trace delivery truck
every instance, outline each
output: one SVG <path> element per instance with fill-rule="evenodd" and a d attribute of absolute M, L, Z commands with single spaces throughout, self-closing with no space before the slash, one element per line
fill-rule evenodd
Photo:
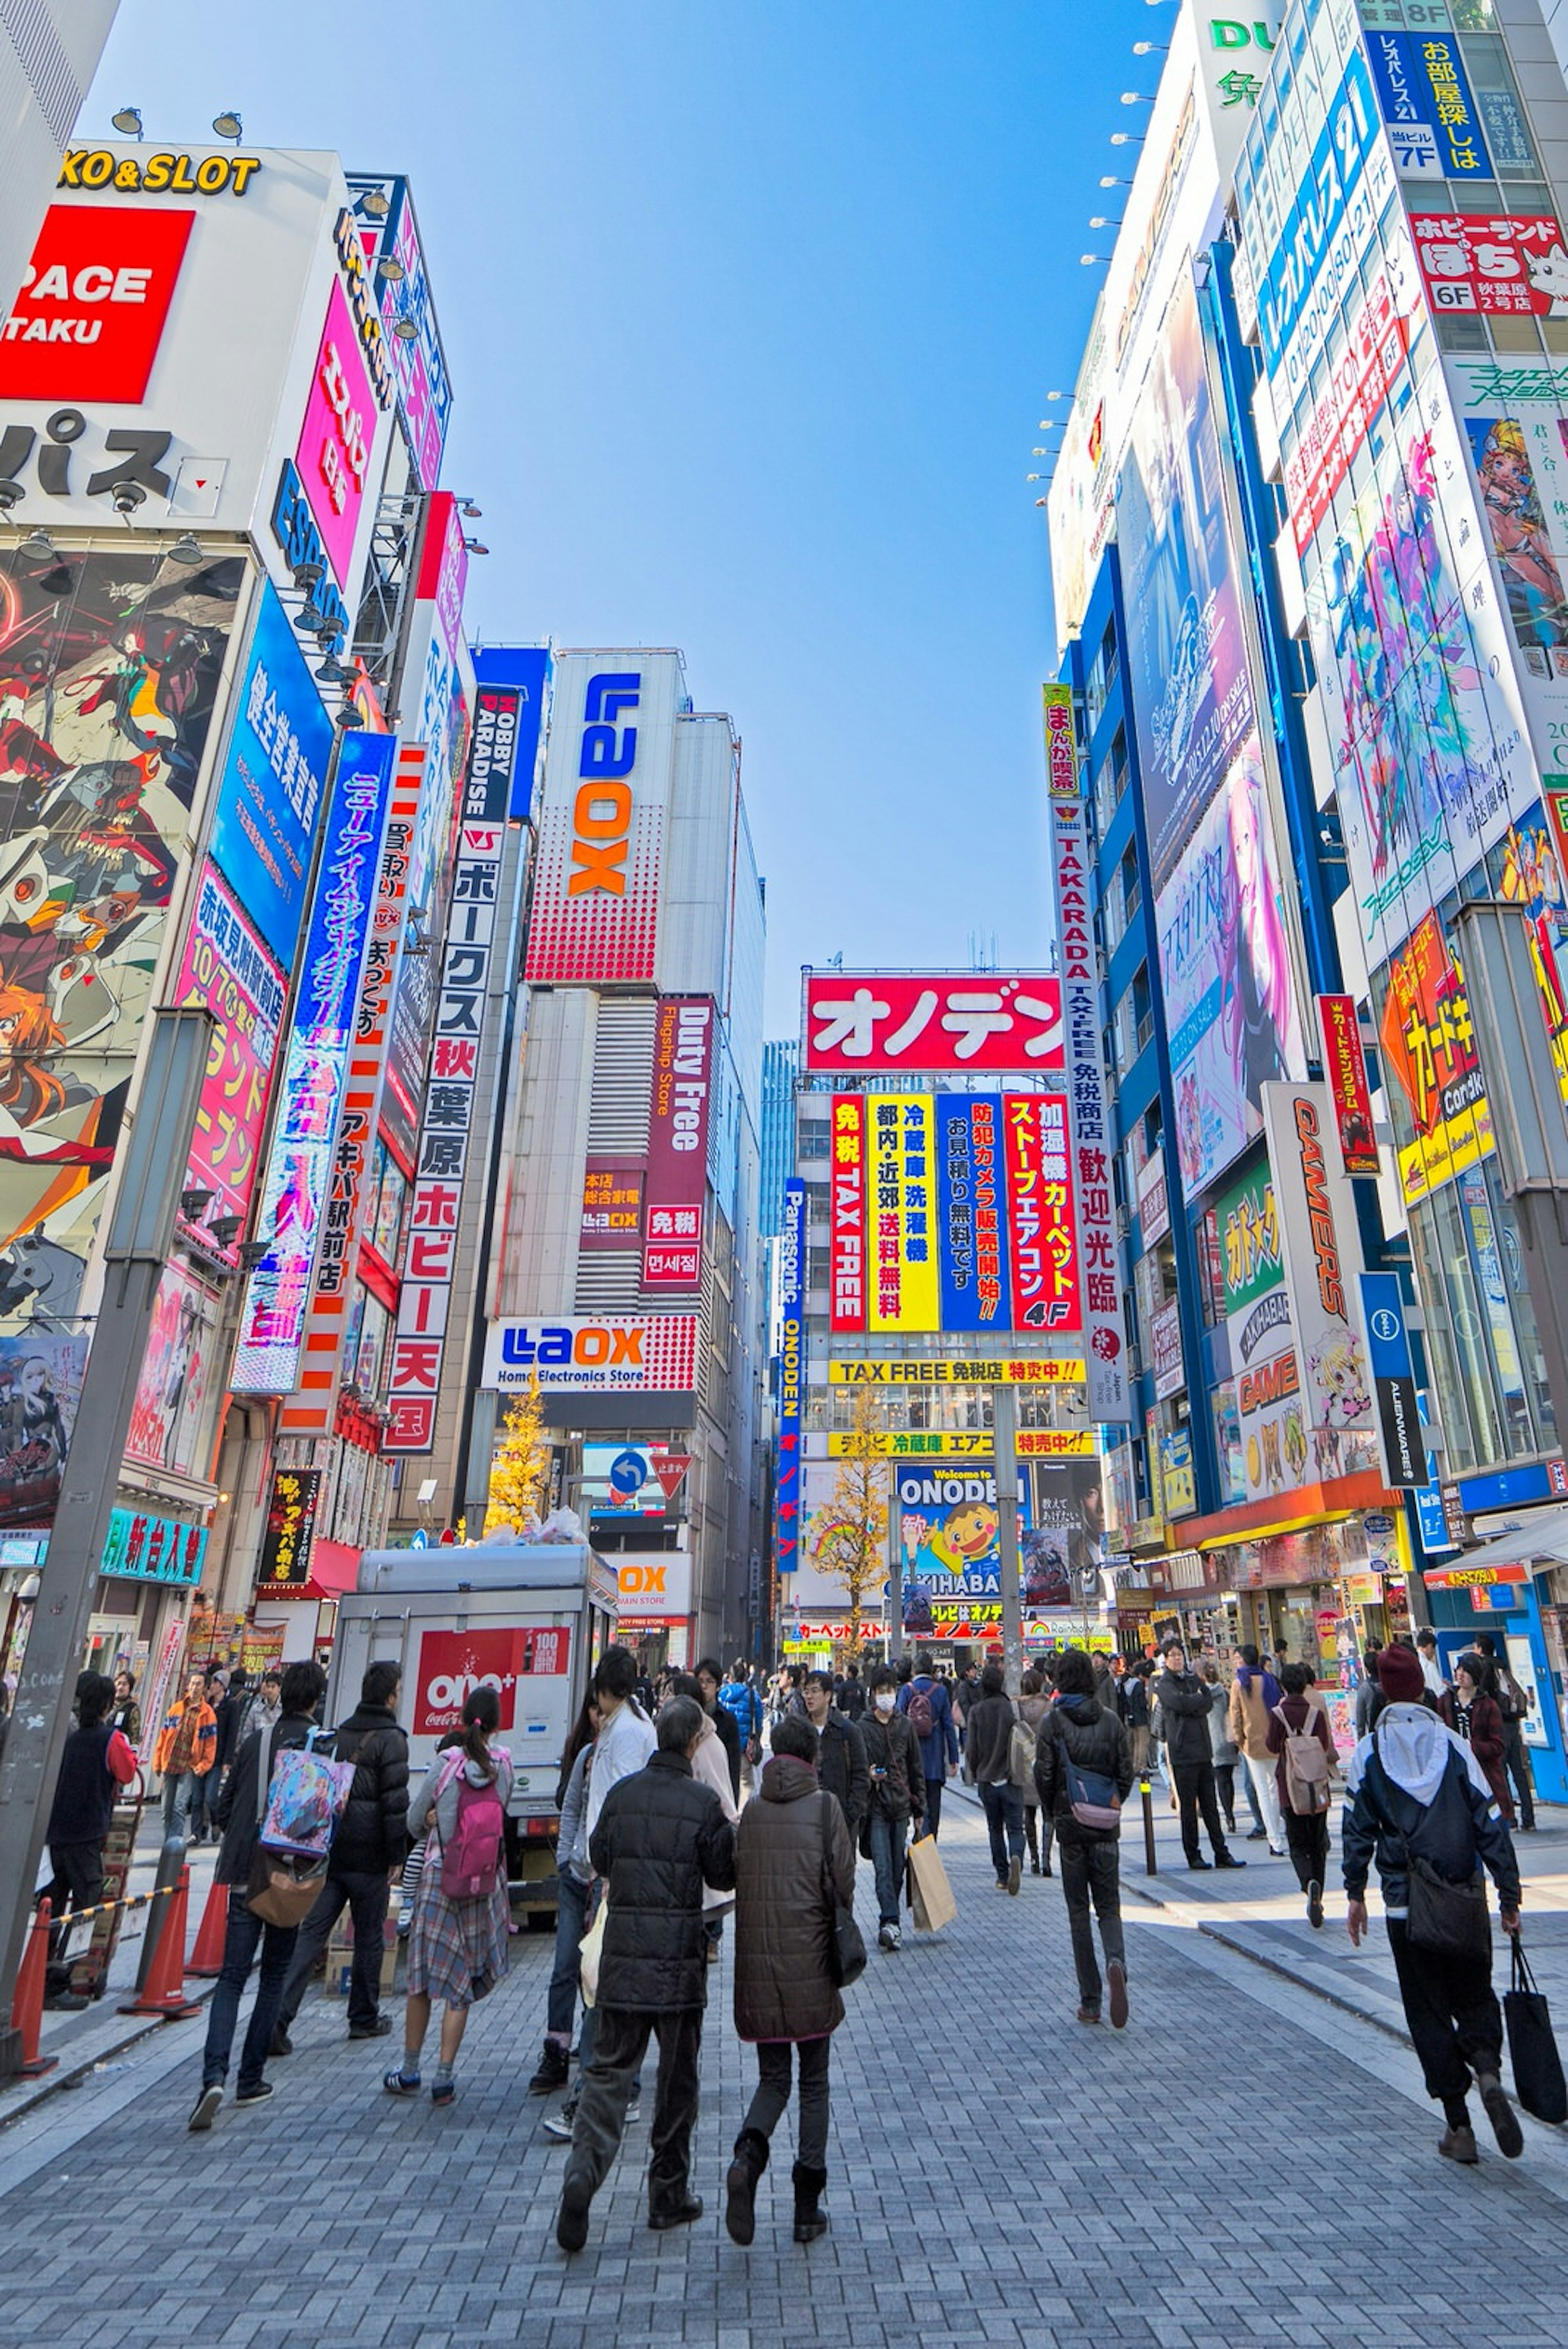
<path fill-rule="evenodd" d="M 373 1661 L 394 1661 L 403 1672 L 399 1717 L 410 1735 L 411 1784 L 432 1764 L 442 1736 L 459 1727 L 464 1701 L 475 1686 L 493 1686 L 502 1708 L 498 1741 L 512 1755 L 515 1772 L 508 1823 L 508 1859 L 515 1909 L 531 1922 L 554 1920 L 557 1782 L 565 1744 L 599 1658 L 615 1635 L 618 1588 L 616 1570 L 585 1544 L 543 1543 L 368 1550 L 361 1558 L 356 1590 L 339 1599 L 327 1709 L 329 1723 L 346 1718 L 358 1702 L 362 1674 Z"/>

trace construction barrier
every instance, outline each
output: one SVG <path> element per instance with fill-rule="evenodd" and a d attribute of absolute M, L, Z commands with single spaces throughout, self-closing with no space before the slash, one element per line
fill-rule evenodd
<path fill-rule="evenodd" d="M 202 1979 L 215 1978 L 221 1973 L 224 1956 L 230 1886 L 214 1879 L 210 1888 L 194 1948 L 185 1968 L 187 1974 Z"/>
<path fill-rule="evenodd" d="M 201 2012 L 199 2005 L 186 1997 L 183 1989 L 184 1958 L 189 1881 L 189 1869 L 182 1867 L 159 1936 L 156 1950 L 135 1997 L 119 2004 L 119 2013 L 155 2014 L 169 2020 L 186 2019 Z"/>
<path fill-rule="evenodd" d="M 57 2058 L 38 2054 L 52 1905 L 46 1897 L 36 1910 L 16 1984 L 11 2020 L 12 2029 L 21 2034 L 22 2056 L 18 2071 L 22 2076 L 36 2077 L 54 2067 Z"/>

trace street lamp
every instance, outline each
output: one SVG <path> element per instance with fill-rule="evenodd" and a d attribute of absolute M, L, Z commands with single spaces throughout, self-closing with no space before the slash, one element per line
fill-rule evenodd
<path fill-rule="evenodd" d="M 237 144 L 244 135 L 243 120 L 236 109 L 226 109 L 213 118 L 212 127 L 214 132 L 220 139 L 233 141 Z"/>
<path fill-rule="evenodd" d="M 127 106 L 117 110 L 111 118 L 111 126 L 123 136 L 140 140 L 143 133 L 142 113 L 137 108 Z"/>

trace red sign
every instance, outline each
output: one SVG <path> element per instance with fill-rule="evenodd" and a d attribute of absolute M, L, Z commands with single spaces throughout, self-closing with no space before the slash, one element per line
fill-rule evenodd
<path fill-rule="evenodd" d="M 1064 1062 L 1060 985 L 1056 978 L 1042 975 L 979 973 L 916 975 L 826 972 L 806 973 L 805 1068 L 808 1071 L 938 1073 L 975 1070 L 1015 1072 L 1062 1069 Z"/>
<path fill-rule="evenodd" d="M 257 1172 L 257 1153 L 270 1091 L 286 988 L 282 974 L 209 863 L 202 867 L 196 905 L 172 996 L 178 1007 L 203 1006 L 217 1018 L 195 1122 L 184 1189 L 210 1192 L 198 1225 L 205 1245 L 236 1266 L 238 1236 L 225 1247 L 210 1232 L 213 1222 L 247 1215 Z"/>
<path fill-rule="evenodd" d="M 642 1285 L 645 1289 L 695 1289 L 701 1287 L 714 1005 L 709 997 L 662 998 L 658 1008 L 645 1197 Z"/>
<path fill-rule="evenodd" d="M 502 1733 L 514 1727 L 516 1716 L 515 1692 L 519 1678 L 563 1674 L 567 1671 L 570 1628 L 516 1628 L 425 1632 L 421 1637 L 414 1694 L 413 1734 L 439 1735 L 459 1727 L 463 1705 L 474 1688 L 488 1684 L 498 1693 Z"/>
<path fill-rule="evenodd" d="M 1296 543 L 1303 554 L 1345 479 L 1378 409 L 1397 380 L 1408 336 L 1405 321 L 1395 314 L 1393 294 L 1386 271 L 1380 270 L 1352 323 L 1345 344 L 1330 366 L 1329 376 L 1285 467 L 1285 489 Z"/>
<path fill-rule="evenodd" d="M 1412 214 L 1409 221 L 1429 302 L 1438 315 L 1471 314 L 1549 316 L 1568 288 L 1568 254 L 1563 247 L 1563 233 L 1554 215 Z"/>
<path fill-rule="evenodd" d="M 147 387 L 193 221 L 192 212 L 83 206 L 50 207 L 14 307 L 0 331 L 0 398 L 43 398 L 87 402 L 140 402 Z"/>
<path fill-rule="evenodd" d="M 1449 956 L 1438 916 L 1433 911 L 1424 917 L 1404 952 L 1389 966 L 1389 989 L 1380 1032 L 1384 1050 L 1409 1102 L 1417 1137 L 1427 1137 L 1485 1096 L 1464 980 Z"/>
<path fill-rule="evenodd" d="M 1003 1135 L 1010 1241 L 1012 1328 L 1016 1330 L 1074 1332 L 1082 1327 L 1075 1205 L 1069 1170 L 1066 1097 L 1059 1095 L 1007 1096 L 1003 1102 Z"/>
<path fill-rule="evenodd" d="M 1350 1176 L 1376 1175 L 1379 1170 L 1378 1151 L 1374 1138 L 1369 1085 L 1354 999 L 1348 995 L 1324 995 L 1317 998 L 1323 1035 L 1324 1074 L 1333 1097 L 1344 1172 Z"/>
<path fill-rule="evenodd" d="M 649 1458 L 667 1503 L 678 1489 L 690 1468 L 691 1455 L 651 1451 Z"/>
<path fill-rule="evenodd" d="M 586 1162 L 578 1249 L 595 1251 L 609 1248 L 631 1249 L 639 1245 L 643 1216 L 644 1165 L 643 1162 L 594 1157 Z"/>
<path fill-rule="evenodd" d="M 864 1099 L 857 1095 L 835 1096 L 832 1117 L 832 1170 L 830 1182 L 830 1326 L 834 1332 L 857 1332 L 866 1327 L 866 1223 Z"/>

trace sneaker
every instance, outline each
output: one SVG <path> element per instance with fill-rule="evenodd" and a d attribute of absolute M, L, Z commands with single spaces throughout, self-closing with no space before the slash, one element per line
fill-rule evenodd
<path fill-rule="evenodd" d="M 1100 2009 L 1084 2004 L 1080 2004 L 1076 2011 L 1076 2019 L 1080 2023 L 1092 2026 L 1099 2026 L 1101 2020 Z"/>
<path fill-rule="evenodd" d="M 1022 1875 L 1022 1859 L 1015 1855 L 1011 1860 L 1005 1888 L 1010 1895 L 1016 1896 L 1020 1889 Z"/>
<path fill-rule="evenodd" d="M 641 2116 L 640 2102 L 633 2102 L 627 2109 L 625 2116 L 626 2125 L 630 2126 L 639 2121 Z"/>
<path fill-rule="evenodd" d="M 269 2060 L 285 2057 L 294 2053 L 293 2044 L 286 2027 L 281 2023 L 275 2025 L 269 2039 L 267 2053 Z"/>
<path fill-rule="evenodd" d="M 1244 1868 L 1248 1863 L 1227 1850 L 1217 1857 L 1214 1864 L 1217 1868 L 1232 1869 Z"/>
<path fill-rule="evenodd" d="M 263 2104 L 274 2096 L 275 2093 L 275 2085 L 265 2078 L 246 2085 L 243 2085 L 238 2088 L 235 2097 L 236 2106 L 243 2107 Z"/>
<path fill-rule="evenodd" d="M 575 2104 L 567 2104 L 557 2112 L 547 2116 L 544 2123 L 544 2131 L 547 2137 L 556 2142 L 569 2144 L 572 2138 L 575 2120 Z"/>
<path fill-rule="evenodd" d="M 394 2066 L 383 2075 L 383 2085 L 386 2093 L 403 2097 L 416 2096 L 420 2092 L 421 2083 L 419 2070 L 408 2075 L 400 2066 Z"/>
<path fill-rule="evenodd" d="M 1463 2165 L 1476 2165 L 1479 2161 L 1479 2154 L 1473 2131 L 1468 2126 L 1448 2128 L 1439 2142 L 1439 2156 Z"/>
<path fill-rule="evenodd" d="M 1271 1857 L 1286 1857 L 1285 1846 L 1277 1846 L 1271 1843 L 1269 1848 Z"/>
<path fill-rule="evenodd" d="M 1314 1879 L 1308 1885 L 1306 1912 L 1309 1924 L 1315 1930 L 1321 1930 L 1324 1922 L 1323 1891 L 1321 1884 Z"/>
<path fill-rule="evenodd" d="M 884 1949 L 889 1952 L 898 1952 L 901 1948 L 901 1928 L 897 1924 L 889 1924 L 883 1929 L 879 1939 Z"/>
<path fill-rule="evenodd" d="M 527 2093 L 534 2095 L 548 2095 L 566 2085 L 569 2069 L 567 2051 L 558 2041 L 546 2040 L 544 2044 L 538 2068 L 528 2083 Z"/>
<path fill-rule="evenodd" d="M 1523 2151 L 1523 2138 L 1517 2115 L 1496 2074 L 1481 2074 L 1477 2076 L 1476 2085 L 1501 2152 L 1509 2159 L 1518 2158 Z"/>
<path fill-rule="evenodd" d="M 350 2041 L 360 2041 L 379 2039 L 390 2035 L 393 2027 L 391 2017 L 380 2013 L 371 2023 L 349 2025 L 348 2036 Z"/>
<path fill-rule="evenodd" d="M 1113 2028 L 1119 2030 L 1125 2028 L 1128 2019 L 1129 2009 L 1125 1965 L 1119 1961 L 1108 1961 L 1106 1969 L 1109 1994 L 1109 2017 Z"/>
<path fill-rule="evenodd" d="M 1254 1826 L 1249 1833 L 1245 1839 L 1251 1840 L 1267 1839 L 1267 1829 L 1262 1826 Z"/>
<path fill-rule="evenodd" d="M 223 2102 L 223 2089 L 222 2082 L 203 2085 L 188 2121 L 188 2130 L 192 2133 L 202 2133 L 211 2130 L 216 2114 Z"/>

